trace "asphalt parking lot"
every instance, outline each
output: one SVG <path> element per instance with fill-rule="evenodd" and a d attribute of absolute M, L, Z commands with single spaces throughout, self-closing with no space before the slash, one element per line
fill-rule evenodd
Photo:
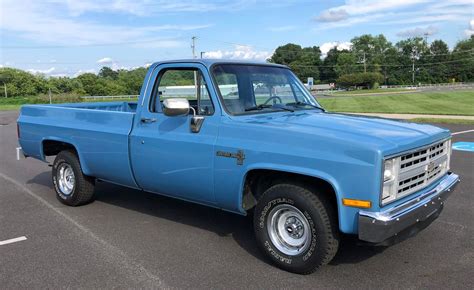
<path fill-rule="evenodd" d="M 128 189 L 105 183 L 98 183 L 96 201 L 88 205 L 75 208 L 64 206 L 56 200 L 50 177 L 50 166 L 35 159 L 16 161 L 15 150 L 17 146 L 16 123 L 17 112 L 0 112 L 0 289 L 31 288 L 140 288 L 253 288 L 257 289 L 286 288 L 447 288 L 455 289 L 470 288 L 474 283 L 474 152 L 453 151 L 452 170 L 460 175 L 462 181 L 449 199 L 439 219 L 415 237 L 388 248 L 361 247 L 353 238 L 345 238 L 336 257 L 330 264 L 314 274 L 304 276 L 288 273 L 271 266 L 256 247 L 250 219 L 221 211 L 143 192 Z M 453 142 L 463 141 L 474 142 L 474 131 L 453 136 Z M 474 126 L 460 125 L 441 125 L 457 132 L 472 130 Z M 25 240 L 2 245 L 1 241 L 25 236 Z"/>

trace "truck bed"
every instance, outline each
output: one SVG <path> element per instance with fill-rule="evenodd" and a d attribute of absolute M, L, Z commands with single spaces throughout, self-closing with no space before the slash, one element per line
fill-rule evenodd
<path fill-rule="evenodd" d="M 104 102 L 102 103 L 84 103 L 41 105 L 26 105 L 21 108 L 18 122 L 21 127 L 20 136 L 20 143 L 26 155 L 45 160 L 46 156 L 43 151 L 43 142 L 62 142 L 73 144 L 78 152 L 84 174 L 126 186 L 136 187 L 131 168 L 129 157 L 129 136 L 135 115 L 137 103 L 133 102 Z"/>

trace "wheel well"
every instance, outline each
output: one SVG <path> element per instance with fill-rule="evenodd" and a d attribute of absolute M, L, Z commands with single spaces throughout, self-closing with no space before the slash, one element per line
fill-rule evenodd
<path fill-rule="evenodd" d="M 59 141 L 51 140 L 44 140 L 42 145 L 43 147 L 43 152 L 44 156 L 51 156 L 56 155 L 60 152 L 65 150 L 69 150 L 74 152 L 77 156 L 77 152 L 76 149 L 72 144 Z"/>
<path fill-rule="evenodd" d="M 317 188 L 326 194 L 322 197 L 327 199 L 337 214 L 337 204 L 336 193 L 332 185 L 325 180 L 310 176 L 300 174 L 270 170 L 259 169 L 257 170 L 252 170 L 247 173 L 244 185 L 243 198 L 243 208 L 247 210 L 253 208 L 257 203 L 262 194 L 269 188 L 274 185 L 280 183 L 289 183 L 301 185 L 310 188 Z"/>

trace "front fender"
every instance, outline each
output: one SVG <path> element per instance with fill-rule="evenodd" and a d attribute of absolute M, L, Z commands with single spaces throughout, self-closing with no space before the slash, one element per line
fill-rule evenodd
<path fill-rule="evenodd" d="M 339 227 L 341 231 L 349 233 L 354 231 L 353 227 L 355 222 L 354 218 L 358 211 L 357 209 L 344 207 L 342 203 L 343 195 L 340 184 L 334 177 L 323 171 L 315 169 L 303 168 L 304 167 L 287 166 L 279 164 L 267 163 L 255 163 L 246 167 L 245 174 L 243 175 L 239 190 L 240 193 L 238 202 L 240 209 L 239 209 L 241 213 L 246 213 L 242 206 L 243 202 L 243 195 L 245 183 L 248 173 L 253 170 L 269 170 L 287 173 L 297 174 L 322 180 L 328 183 L 333 188 L 336 195 L 338 214 Z"/>

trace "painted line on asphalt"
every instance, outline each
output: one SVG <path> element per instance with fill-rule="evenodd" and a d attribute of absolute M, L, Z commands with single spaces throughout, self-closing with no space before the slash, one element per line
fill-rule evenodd
<path fill-rule="evenodd" d="M 463 151 L 474 152 L 474 142 L 456 142 L 452 145 L 452 149 L 455 150 Z"/>
<path fill-rule="evenodd" d="M 465 133 L 474 132 L 474 128 L 473 130 L 469 130 L 457 132 L 452 133 L 452 135 L 464 134 Z"/>
<path fill-rule="evenodd" d="M 0 246 L 14 243 L 26 240 L 28 239 L 24 236 L 22 236 L 20 237 L 15 238 L 2 241 L 0 241 Z"/>
<path fill-rule="evenodd" d="M 143 282 L 144 277 L 145 278 L 155 282 L 145 288 L 169 288 L 161 278 L 155 274 L 148 271 L 144 266 L 132 259 L 123 251 L 98 236 L 90 230 L 56 207 L 51 204 L 41 197 L 37 195 L 18 181 L 0 172 L 0 177 L 11 183 L 29 195 L 34 198 L 63 219 L 69 222 L 89 237 L 98 244 L 102 246 L 106 255 L 107 255 L 106 259 L 112 261 L 117 265 L 124 268 L 130 275 L 130 277 L 135 279 L 139 282 Z"/>

